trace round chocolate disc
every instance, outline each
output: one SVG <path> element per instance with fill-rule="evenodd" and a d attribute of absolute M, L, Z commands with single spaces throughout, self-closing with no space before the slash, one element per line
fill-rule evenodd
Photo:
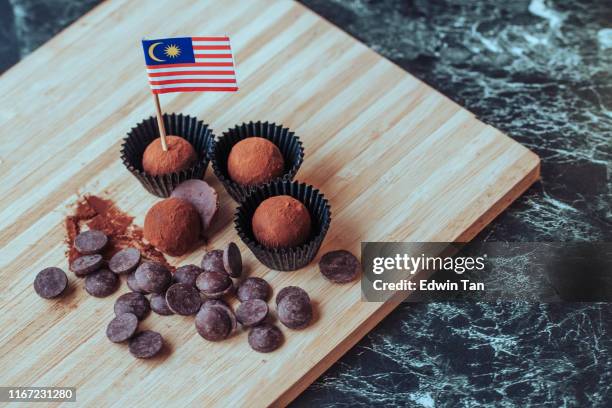
<path fill-rule="evenodd" d="M 55 267 L 50 267 L 44 269 L 37 274 L 33 285 L 36 293 L 43 298 L 50 299 L 58 296 L 63 293 L 68 285 L 68 280 L 66 274 L 62 269 Z"/>
<path fill-rule="evenodd" d="M 165 297 L 165 293 L 161 294 L 152 294 L 150 300 L 150 304 L 151 310 L 160 315 L 164 316 L 173 315 L 174 313 L 169 308 Z"/>
<path fill-rule="evenodd" d="M 239 305 L 236 311 L 236 317 L 239 322 L 244 326 L 253 326 L 263 322 L 266 318 L 268 314 L 268 306 L 266 302 L 260 299 L 252 299 L 244 302 Z"/>
<path fill-rule="evenodd" d="M 134 271 L 139 264 L 140 263 L 141 255 L 139 250 L 135 248 L 126 248 L 121 250 L 114 255 L 109 262 L 109 269 L 113 272 L 119 274 L 126 274 Z"/>
<path fill-rule="evenodd" d="M 331 282 L 341 284 L 350 282 L 354 280 L 359 276 L 361 268 L 359 260 L 351 253 L 345 250 L 335 250 L 327 253 L 323 255 L 319 263 L 319 268 L 323 276 Z"/>
<path fill-rule="evenodd" d="M 199 275 L 196 281 L 196 286 L 202 293 L 202 294 L 208 298 L 219 298 L 233 289 L 233 283 L 230 277 L 225 272 L 205 271 Z"/>
<path fill-rule="evenodd" d="M 223 250 L 214 250 L 206 253 L 203 258 L 201 262 L 201 267 L 204 271 L 208 272 L 213 271 L 219 272 L 226 273 L 223 261 Z"/>
<path fill-rule="evenodd" d="M 136 332 L 138 325 L 138 320 L 137 316 L 131 313 L 125 313 L 117 316 L 109 322 L 106 330 L 106 334 L 110 341 L 117 343 L 125 341 L 132 337 Z"/>
<path fill-rule="evenodd" d="M 98 270 L 103 266 L 104 262 L 102 256 L 98 254 L 93 255 L 85 255 L 75 259 L 70 265 L 70 270 L 74 272 L 77 277 L 83 277 L 89 274 Z"/>
<path fill-rule="evenodd" d="M 85 290 L 91 295 L 95 297 L 105 297 L 115 292 L 118 286 L 119 280 L 118 276 L 109 270 L 107 269 L 102 269 L 94 273 L 87 275 L 85 282 Z"/>
<path fill-rule="evenodd" d="M 196 286 L 196 278 L 204 271 L 199 267 L 190 263 L 189 265 L 185 265 L 177 268 L 174 274 L 174 281 L 178 283 L 182 283 L 187 284 L 192 286 Z"/>
<path fill-rule="evenodd" d="M 238 299 L 242 302 L 253 299 L 260 299 L 266 301 L 269 299 L 271 292 L 271 288 L 268 282 L 261 278 L 257 277 L 249 277 L 243 281 L 240 285 L 237 290 L 237 295 Z"/>
<path fill-rule="evenodd" d="M 308 326 L 311 321 L 313 316 L 313 312 L 311 304 L 305 297 L 299 294 L 290 294 L 283 297 L 277 305 L 277 314 L 280 321 L 286 326 L 291 329 L 302 329 Z"/>
<path fill-rule="evenodd" d="M 211 341 L 219 341 L 228 337 L 231 332 L 232 326 L 229 316 L 218 307 L 202 307 L 195 317 L 195 325 L 198 332 L 204 339 Z"/>
<path fill-rule="evenodd" d="M 169 287 L 166 293 L 166 301 L 170 310 L 179 315 L 195 315 L 201 307 L 201 299 L 199 291 L 193 286 L 182 283 L 175 283 Z"/>
<path fill-rule="evenodd" d="M 150 309 L 149 301 L 143 294 L 136 292 L 129 292 L 118 297 L 114 305 L 114 311 L 117 316 L 126 313 L 130 313 L 136 315 L 139 320 L 141 320 L 146 317 Z"/>
<path fill-rule="evenodd" d="M 108 241 L 107 236 L 103 232 L 96 230 L 88 230 L 77 235 L 74 241 L 74 246 L 77 250 L 77 251 L 83 255 L 90 255 L 95 254 L 101 252 L 103 248 L 107 245 Z"/>
<path fill-rule="evenodd" d="M 283 339 L 283 335 L 280 329 L 274 325 L 270 324 L 264 324 L 253 327 L 249 332 L 248 337 L 248 342 L 253 350 L 264 353 L 271 352 L 277 349 L 282 345 Z"/>
<path fill-rule="evenodd" d="M 135 273 L 133 272 L 129 274 L 128 273 L 126 281 L 128 288 L 134 292 L 142 293 L 146 293 L 145 291 L 139 288 L 135 279 Z"/>
<path fill-rule="evenodd" d="M 199 213 L 202 224 L 202 232 L 206 231 L 209 227 L 213 218 L 219 208 L 218 196 L 216 192 L 209 184 L 202 180 L 193 179 L 189 179 L 176 186 L 172 192 L 170 197 L 176 197 L 187 201 L 191 203 Z"/>
<path fill-rule="evenodd" d="M 295 286 L 287 286 L 279 291 L 276 296 L 276 304 L 278 305 L 281 300 L 286 296 L 290 294 L 296 294 L 305 297 L 310 303 L 310 298 L 306 291 L 299 287 Z"/>
<path fill-rule="evenodd" d="M 241 253 L 238 247 L 234 242 L 230 242 L 226 247 L 223 252 L 223 262 L 225 271 L 233 278 L 238 278 L 241 276 L 243 267 Z"/>
<path fill-rule="evenodd" d="M 208 299 L 202 304 L 202 308 L 209 307 L 218 308 L 226 314 L 230 320 L 231 324 L 231 328 L 230 332 L 236 331 L 237 327 L 237 319 L 234 312 L 230 306 L 224 301 L 220 299 Z"/>
<path fill-rule="evenodd" d="M 138 333 L 129 341 L 129 350 L 132 355 L 138 358 L 151 358 L 158 354 L 163 349 L 163 337 L 158 333 L 153 331 L 147 330 Z"/>
<path fill-rule="evenodd" d="M 172 275 L 166 267 L 158 263 L 152 262 L 144 262 L 135 270 L 135 278 L 136 286 L 147 293 L 161 293 L 165 291 L 171 283 L 172 279 Z"/>

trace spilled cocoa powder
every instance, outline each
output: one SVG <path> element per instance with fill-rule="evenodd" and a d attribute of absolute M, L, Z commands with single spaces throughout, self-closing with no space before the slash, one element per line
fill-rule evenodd
<path fill-rule="evenodd" d="M 139 249 L 143 259 L 161 263 L 174 272 L 174 268 L 168 263 L 163 254 L 151 245 L 144 242 L 142 228 L 133 224 L 133 217 L 118 209 L 112 200 L 106 199 L 93 195 L 85 195 L 77 201 L 73 214 L 66 217 L 65 222 L 67 250 L 66 254 L 70 263 L 80 255 L 74 246 L 74 239 L 80 233 L 83 226 L 104 232 L 110 240 L 102 254 L 105 260 L 109 260 L 115 253 L 124 248 L 131 247 Z"/>

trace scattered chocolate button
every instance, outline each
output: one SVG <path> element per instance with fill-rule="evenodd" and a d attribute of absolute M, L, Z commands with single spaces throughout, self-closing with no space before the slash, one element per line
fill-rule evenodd
<path fill-rule="evenodd" d="M 151 310 L 160 315 L 164 316 L 173 315 L 174 313 L 169 308 L 165 297 L 165 293 L 161 294 L 152 294 L 150 300 L 150 304 Z"/>
<path fill-rule="evenodd" d="M 266 318 L 268 314 L 268 306 L 266 302 L 260 299 L 252 299 L 244 302 L 239 305 L 236 311 L 236 317 L 239 322 L 244 326 L 254 326 L 258 324 L 263 322 Z"/>
<path fill-rule="evenodd" d="M 171 283 L 172 279 L 172 275 L 166 267 L 158 263 L 152 262 L 144 262 L 135 270 L 135 278 L 136 286 L 145 292 L 150 293 L 161 293 L 165 291 Z"/>
<path fill-rule="evenodd" d="M 214 250 L 206 253 L 203 258 L 201 262 L 201 267 L 203 270 L 208 272 L 213 271 L 226 273 L 223 261 L 223 250 Z"/>
<path fill-rule="evenodd" d="M 139 320 L 141 320 L 146 317 L 150 309 L 149 301 L 143 294 L 136 292 L 129 292 L 118 297 L 114 305 L 114 311 L 117 316 L 126 313 L 130 313 L 136 315 Z"/>
<path fill-rule="evenodd" d="M 175 313 L 181 315 L 195 315 L 201 307 L 201 299 L 199 291 L 193 286 L 182 283 L 175 283 L 169 287 L 166 293 L 166 301 L 169 308 Z"/>
<path fill-rule="evenodd" d="M 296 294 L 305 297 L 310 303 L 310 298 L 306 291 L 299 287 L 295 286 L 288 286 L 280 290 L 276 296 L 276 304 L 278 305 L 281 300 L 286 296 L 290 294 Z"/>
<path fill-rule="evenodd" d="M 153 331 L 147 330 L 138 333 L 133 337 L 131 339 L 129 343 L 129 350 L 132 355 L 138 358 L 151 358 L 158 354 L 163 349 L 163 337 L 158 333 Z"/>
<path fill-rule="evenodd" d="M 50 267 L 44 269 L 37 274 L 33 284 L 35 292 L 42 298 L 48 299 L 56 297 L 63 293 L 68 285 L 68 280 L 66 274 L 62 269 L 55 267 Z"/>
<path fill-rule="evenodd" d="M 209 227 L 213 218 L 219 208 L 218 196 L 216 192 L 209 184 L 202 180 L 192 179 L 188 179 L 175 187 L 170 196 L 185 200 L 191 203 L 199 213 L 202 224 L 202 232 L 206 231 Z"/>
<path fill-rule="evenodd" d="M 116 343 L 126 341 L 134 335 L 138 326 L 138 320 L 137 316 L 131 313 L 124 313 L 117 316 L 109 322 L 106 330 L 106 334 L 110 341 Z"/>
<path fill-rule="evenodd" d="M 230 277 L 225 272 L 205 271 L 199 275 L 196 281 L 196 286 L 202 293 L 206 297 L 210 299 L 217 299 L 230 292 L 233 288 L 233 283 Z"/>
<path fill-rule="evenodd" d="M 198 332 L 204 339 L 211 341 L 219 341 L 228 337 L 232 330 L 232 325 L 229 317 L 220 307 L 202 307 L 195 317 L 195 325 Z"/>
<path fill-rule="evenodd" d="M 74 272 L 77 277 L 83 277 L 87 275 L 100 269 L 103 265 L 104 261 L 101 255 L 96 254 L 94 255 L 85 255 L 75 259 L 70 266 L 70 270 Z"/>
<path fill-rule="evenodd" d="M 225 271 L 233 278 L 238 278 L 241 276 L 243 267 L 241 253 L 238 247 L 234 242 L 230 242 L 226 247 L 223 252 L 223 262 Z"/>
<path fill-rule="evenodd" d="M 252 349 L 259 352 L 266 353 L 271 352 L 277 349 L 282 345 L 283 339 L 283 335 L 280 329 L 274 325 L 270 324 L 261 324 L 263 325 L 256 326 L 251 329 L 248 335 L 248 342 Z"/>
<path fill-rule="evenodd" d="M 196 280 L 200 273 L 204 271 L 199 267 L 190 263 L 189 265 L 185 265 L 177 268 L 174 274 L 174 281 L 178 283 L 182 283 L 187 284 L 192 286 L 196 286 Z"/>
<path fill-rule="evenodd" d="M 107 269 L 102 269 L 94 273 L 87 275 L 85 282 L 85 290 L 91 295 L 95 297 L 105 297 L 115 292 L 118 286 L 119 280 L 118 276 L 109 270 Z"/>
<path fill-rule="evenodd" d="M 335 250 L 327 253 L 323 255 L 319 263 L 319 269 L 323 276 L 331 282 L 341 284 L 350 282 L 356 279 L 360 272 L 361 268 L 359 260 L 351 253 L 345 250 Z"/>
<path fill-rule="evenodd" d="M 77 250 L 77 251 L 83 255 L 90 255 L 99 253 L 106 246 L 108 242 L 108 238 L 103 232 L 96 230 L 88 230 L 77 235 L 74 241 L 74 246 Z"/>
<path fill-rule="evenodd" d="M 109 263 L 109 269 L 113 272 L 119 274 L 125 274 L 130 273 L 136 269 L 140 262 L 141 256 L 140 251 L 135 248 L 125 248 L 116 253 L 111 259 Z"/>
<path fill-rule="evenodd" d="M 264 279 L 257 277 L 249 277 L 243 281 L 241 285 L 238 287 L 237 294 L 238 299 L 243 302 L 253 299 L 260 299 L 266 301 L 269 299 L 271 292 L 271 288 L 269 284 Z"/>
<path fill-rule="evenodd" d="M 202 307 L 212 307 L 221 309 L 229 317 L 231 324 L 231 333 L 237 329 L 237 320 L 234 312 L 232 308 L 224 301 L 220 299 L 207 299 L 202 305 Z"/>
<path fill-rule="evenodd" d="M 280 321 L 287 327 L 291 329 L 302 329 L 308 326 L 312 319 L 313 315 L 312 307 L 310 301 L 300 294 L 294 294 L 288 294 L 281 299 L 277 306 L 277 314 Z"/>
<path fill-rule="evenodd" d="M 135 279 L 135 273 L 133 272 L 129 274 L 128 274 L 126 282 L 129 289 L 133 291 L 134 292 L 142 293 L 146 293 L 145 291 L 139 288 Z"/>

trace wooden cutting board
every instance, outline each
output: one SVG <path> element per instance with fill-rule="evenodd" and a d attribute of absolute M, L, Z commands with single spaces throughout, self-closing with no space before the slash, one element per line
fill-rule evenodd
<path fill-rule="evenodd" d="M 266 278 L 276 291 L 287 285 L 300 285 L 310 293 L 316 306 L 317 321 L 305 331 L 283 330 L 287 342 L 271 355 L 251 351 L 243 332 L 222 343 L 207 343 L 196 333 L 192 318 L 151 316 L 140 325 L 161 332 L 171 349 L 165 357 L 146 362 L 132 358 L 125 346 L 110 343 L 105 337 L 105 326 L 111 318 L 113 301 L 126 287 L 110 298 L 98 299 L 86 295 L 82 282 L 69 273 L 70 282 L 76 289 L 63 299 L 48 302 L 35 295 L 31 285 L 38 270 L 52 265 L 66 269 L 63 220 L 80 193 L 91 193 L 109 196 L 141 226 L 146 210 L 156 202 L 123 167 L 119 158 L 120 140 L 133 125 L 154 113 L 139 42 L 142 37 L 227 34 L 232 38 L 241 90 L 236 94 L 174 94 L 161 96 L 165 111 L 192 114 L 210 124 L 217 134 L 242 121 L 269 120 L 291 127 L 304 141 L 306 158 L 297 178 L 320 188 L 331 202 L 333 223 L 319 254 L 342 247 L 359 254 L 360 242 L 381 240 L 450 241 L 471 239 L 539 177 L 539 157 L 493 128 L 478 121 L 472 114 L 297 3 L 279 0 L 221 1 L 110 1 L 103 3 L 0 77 L 0 174 L 0 384 L 16 386 L 75 386 L 79 405 L 95 406 L 174 405 L 262 406 L 287 404 L 391 311 L 396 304 L 361 303 L 359 283 L 337 286 L 322 279 L 315 264 L 294 273 L 273 272 L 259 264 L 245 246 L 241 245 L 249 274 Z M 237 239 L 231 220 L 235 205 L 209 170 L 205 178 L 220 192 L 224 229 L 212 238 L 209 249 Z M 175 264 L 198 263 L 206 248 L 201 248 L 189 256 L 171 261 Z"/>

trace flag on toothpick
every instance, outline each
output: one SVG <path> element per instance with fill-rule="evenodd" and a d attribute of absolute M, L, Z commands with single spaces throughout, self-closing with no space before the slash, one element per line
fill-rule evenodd
<path fill-rule="evenodd" d="M 236 92 L 238 88 L 236 78 L 235 67 L 229 37 L 225 36 L 213 36 L 209 37 L 184 37 L 147 40 L 142 41 L 150 87 L 154 94 L 177 92 L 212 91 Z"/>

